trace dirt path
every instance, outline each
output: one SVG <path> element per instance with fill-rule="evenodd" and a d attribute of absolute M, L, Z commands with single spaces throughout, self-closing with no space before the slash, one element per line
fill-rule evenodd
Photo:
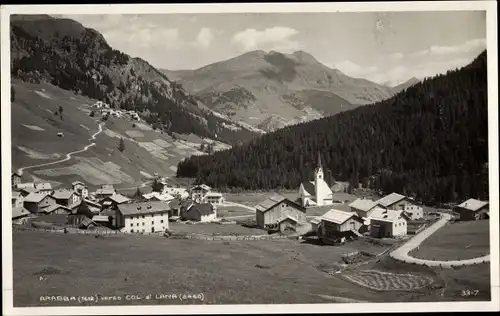
<path fill-rule="evenodd" d="M 102 131 L 102 124 L 99 124 L 99 129 L 96 133 L 92 134 L 90 139 L 91 143 L 83 148 L 83 149 L 71 152 L 66 154 L 65 158 L 56 161 L 45 163 L 23 167 L 19 169 L 18 170 L 18 175 L 22 175 L 23 171 L 27 169 L 31 169 L 34 168 L 47 166 L 56 164 L 64 162 L 70 160 L 72 157 L 72 155 L 80 153 L 87 151 L 90 147 L 92 147 L 96 145 L 94 141 L 97 135 L 99 135 Z"/>
<path fill-rule="evenodd" d="M 222 206 L 237 206 L 246 209 L 250 211 L 255 212 L 256 210 L 255 208 L 244 205 L 239 203 L 225 201 Z"/>
<path fill-rule="evenodd" d="M 490 261 L 490 255 L 469 259 L 463 260 L 441 261 L 428 260 L 416 258 L 409 255 L 409 252 L 417 247 L 426 239 L 447 223 L 452 218 L 451 214 L 441 213 L 441 219 L 426 229 L 421 232 L 394 251 L 390 253 L 391 257 L 397 260 L 409 263 L 413 263 L 421 265 L 434 266 L 439 266 L 449 268 L 456 266 L 469 265 L 486 262 Z"/>

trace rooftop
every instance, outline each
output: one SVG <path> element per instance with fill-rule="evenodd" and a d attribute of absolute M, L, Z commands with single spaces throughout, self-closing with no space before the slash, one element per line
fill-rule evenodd
<path fill-rule="evenodd" d="M 175 198 L 171 195 L 167 193 L 160 194 L 159 192 L 151 192 L 149 193 L 141 195 L 144 197 L 144 198 L 149 200 L 150 199 L 155 198 L 161 201 L 169 201 L 174 199 Z"/>
<path fill-rule="evenodd" d="M 212 190 L 210 189 L 212 188 L 204 184 L 200 184 L 202 185 L 194 185 L 196 186 L 192 187 L 192 190 L 201 189 L 208 191 Z"/>
<path fill-rule="evenodd" d="M 367 212 L 372 209 L 377 205 L 377 202 L 373 201 L 369 199 L 363 199 L 359 198 L 349 204 L 349 208 L 350 207 L 363 211 Z"/>
<path fill-rule="evenodd" d="M 96 190 L 96 194 L 99 195 L 111 195 L 115 193 L 115 189 L 113 188 L 100 188 Z"/>
<path fill-rule="evenodd" d="M 73 190 L 63 189 L 58 189 L 60 190 L 55 190 L 52 195 L 55 199 L 69 199 L 74 192 Z"/>
<path fill-rule="evenodd" d="M 475 199 L 472 199 L 472 198 L 458 205 L 458 207 L 468 210 L 473 211 L 477 211 L 481 209 L 489 204 L 488 202 Z"/>
<path fill-rule="evenodd" d="M 12 219 L 15 219 L 20 217 L 24 217 L 30 215 L 31 213 L 23 207 L 14 207 L 16 208 L 12 208 Z"/>
<path fill-rule="evenodd" d="M 130 199 L 125 196 L 124 196 L 120 194 L 116 194 L 116 193 L 109 197 L 109 199 L 110 199 L 116 203 L 120 204 L 123 203 L 130 201 Z"/>
<path fill-rule="evenodd" d="M 256 210 L 263 212 L 264 212 L 275 205 L 282 202 L 283 201 L 287 199 L 283 196 L 279 195 L 274 195 L 262 202 L 256 206 Z"/>
<path fill-rule="evenodd" d="M 166 212 L 171 209 L 168 203 L 161 201 L 149 201 L 151 202 L 130 203 L 126 204 L 122 204 L 118 206 L 119 211 L 125 216 L 141 215 L 159 213 Z"/>
<path fill-rule="evenodd" d="M 24 200 L 26 202 L 38 203 L 44 199 L 44 198 L 49 195 L 42 193 L 31 193 L 27 195 Z"/>
<path fill-rule="evenodd" d="M 52 188 L 51 184 L 47 182 L 41 182 L 39 183 L 35 183 L 34 185 L 36 189 L 41 190 L 51 190 Z"/>
<path fill-rule="evenodd" d="M 321 216 L 321 220 L 323 220 L 337 224 L 342 224 L 354 216 L 359 217 L 353 212 L 347 212 L 335 209 L 331 209 L 331 210 Z"/>
<path fill-rule="evenodd" d="M 388 207 L 395 203 L 396 203 L 406 198 L 405 196 L 397 193 L 392 193 L 388 195 L 384 197 L 383 197 L 377 201 L 376 200 L 377 204 L 384 206 L 384 207 Z"/>
<path fill-rule="evenodd" d="M 373 212 L 369 215 L 370 220 L 375 220 L 387 222 L 393 222 L 400 218 L 400 217 L 404 215 L 406 216 L 402 210 L 388 210 L 378 207 L 373 210 Z"/>
<path fill-rule="evenodd" d="M 64 209 L 65 210 L 69 213 L 71 213 L 71 209 L 65 206 L 57 204 L 53 204 L 43 209 L 43 212 L 49 214 L 60 208 Z"/>
<path fill-rule="evenodd" d="M 207 203 L 203 203 L 199 204 L 194 204 L 188 209 L 184 212 L 190 212 L 188 213 L 194 212 L 198 212 L 201 216 L 208 215 L 209 215 L 215 212 L 211 204 Z"/>

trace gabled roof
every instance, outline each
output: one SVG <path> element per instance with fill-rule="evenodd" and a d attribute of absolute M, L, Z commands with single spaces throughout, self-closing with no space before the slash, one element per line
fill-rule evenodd
<path fill-rule="evenodd" d="M 63 189 L 58 189 L 60 190 L 55 190 L 52 195 L 55 199 L 69 199 L 74 192 L 73 190 Z"/>
<path fill-rule="evenodd" d="M 280 195 L 274 195 L 262 202 L 256 206 L 256 210 L 259 211 L 264 212 L 271 208 L 277 204 L 281 203 L 283 201 L 288 199 Z"/>
<path fill-rule="evenodd" d="M 41 182 L 39 183 L 35 183 L 34 185 L 36 189 L 41 190 L 52 190 L 52 187 L 50 183 L 46 182 Z"/>
<path fill-rule="evenodd" d="M 21 187 L 20 192 L 29 193 L 27 194 L 31 193 L 35 193 L 39 191 L 36 188 L 32 187 L 24 187 L 26 188 L 22 188 Z"/>
<path fill-rule="evenodd" d="M 191 190 L 200 189 L 200 188 L 204 190 L 210 191 L 211 189 L 212 188 L 204 184 L 200 184 L 202 185 L 196 185 L 191 188 Z"/>
<path fill-rule="evenodd" d="M 19 173 L 15 172 L 14 171 L 11 175 L 11 177 L 14 176 L 22 177 L 21 176 Z"/>
<path fill-rule="evenodd" d="M 319 224 L 321 221 L 321 216 L 319 216 L 314 218 L 309 222 L 312 224 Z"/>
<path fill-rule="evenodd" d="M 194 204 L 188 209 L 183 212 L 189 213 L 194 212 L 200 213 L 199 214 L 202 216 L 209 215 L 215 212 L 211 204 L 207 203 L 202 203 L 200 204 Z"/>
<path fill-rule="evenodd" d="M 283 201 L 287 201 L 289 204 L 302 211 L 305 211 L 305 208 L 301 205 L 283 196 L 279 195 L 274 195 L 259 204 L 255 207 L 257 211 L 264 212 L 266 212 L 276 205 L 283 202 Z"/>
<path fill-rule="evenodd" d="M 33 182 L 29 182 L 25 183 L 21 183 L 17 184 L 16 188 L 17 187 L 19 189 L 31 188 L 35 188 L 35 186 Z"/>
<path fill-rule="evenodd" d="M 359 198 L 349 204 L 349 208 L 350 207 L 363 211 L 367 212 L 374 208 L 377 204 L 378 203 L 369 199 L 363 199 Z"/>
<path fill-rule="evenodd" d="M 391 222 L 391 223 L 399 219 L 401 216 L 408 220 L 409 219 L 407 215 L 401 210 L 388 210 L 381 208 L 375 208 L 369 217 L 371 219 L 369 220 L 374 220 L 387 222 Z"/>
<path fill-rule="evenodd" d="M 85 200 L 84 198 L 84 202 L 87 204 L 95 207 L 99 207 L 100 209 L 101 205 L 99 203 L 86 199 Z M 83 202 L 83 200 L 82 202 L 79 203 L 81 204 Z"/>
<path fill-rule="evenodd" d="M 476 199 L 472 199 L 472 198 L 458 205 L 458 207 L 475 212 L 481 209 L 489 204 L 488 202 L 482 201 Z"/>
<path fill-rule="evenodd" d="M 397 193 L 392 193 L 388 195 L 384 197 L 375 202 L 379 205 L 386 207 L 388 207 L 406 198 L 405 196 Z"/>
<path fill-rule="evenodd" d="M 12 219 L 16 219 L 17 218 L 29 216 L 31 213 L 23 207 L 14 207 L 16 208 L 12 208 Z"/>
<path fill-rule="evenodd" d="M 125 203 L 131 200 L 125 196 L 124 196 L 120 194 L 116 194 L 116 193 L 111 196 L 107 198 L 113 201 L 118 204 Z"/>
<path fill-rule="evenodd" d="M 48 196 L 48 197 L 53 198 L 53 197 L 47 194 L 41 193 L 31 193 L 25 197 L 24 202 L 33 203 L 37 203 L 41 202 L 44 198 Z"/>
<path fill-rule="evenodd" d="M 294 217 L 290 215 L 286 215 L 288 216 L 285 216 L 279 219 L 278 222 L 279 223 L 281 223 L 286 220 L 291 220 L 296 223 L 298 223 L 298 220 Z"/>
<path fill-rule="evenodd" d="M 160 194 L 159 192 L 151 192 L 149 193 L 141 195 L 144 197 L 144 198 L 149 200 L 150 199 L 155 198 L 161 201 L 169 201 L 174 199 L 175 198 L 171 195 L 167 193 Z"/>
<path fill-rule="evenodd" d="M 65 206 L 57 204 L 55 204 L 44 208 L 42 211 L 43 212 L 49 214 L 53 212 L 58 209 L 62 208 L 63 209 L 69 213 L 71 213 L 72 210 L 69 208 Z"/>
<path fill-rule="evenodd" d="M 310 195 L 314 196 L 316 191 L 316 186 L 314 181 L 306 181 L 301 183 L 301 184 L 304 189 L 304 191 Z M 329 195 L 333 195 L 331 188 L 330 188 L 324 180 L 319 180 L 319 184 L 320 188 L 323 192 L 326 192 L 327 196 Z"/>
<path fill-rule="evenodd" d="M 12 199 L 18 199 L 22 197 L 23 196 L 21 192 L 15 191 L 13 191 L 12 194 Z"/>
<path fill-rule="evenodd" d="M 115 194 L 115 189 L 113 188 L 100 188 L 96 190 L 96 195 L 111 195 Z"/>
<path fill-rule="evenodd" d="M 80 184 L 85 186 L 85 183 L 84 183 L 80 181 L 75 181 L 72 183 L 72 187 L 73 186 Z"/>
<path fill-rule="evenodd" d="M 357 216 L 357 214 L 353 212 L 347 212 L 339 210 L 333 209 L 331 209 L 331 210 L 321 216 L 321 220 L 327 221 L 330 222 L 341 225 L 351 218 L 354 217 L 358 218 L 361 222 L 363 220 Z"/>
<path fill-rule="evenodd" d="M 104 184 L 100 187 L 103 189 L 114 189 L 114 186 L 111 184 Z"/>
<path fill-rule="evenodd" d="M 149 201 L 151 202 L 130 203 L 122 204 L 118 205 L 118 210 L 125 216 L 143 215 L 150 214 L 167 212 L 171 209 L 168 203 L 161 201 Z"/>

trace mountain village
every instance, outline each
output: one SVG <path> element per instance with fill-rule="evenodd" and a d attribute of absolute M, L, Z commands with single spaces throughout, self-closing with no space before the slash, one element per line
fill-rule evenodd
<path fill-rule="evenodd" d="M 93 298 L 79 305 L 154 304 L 257 304 L 281 304 L 458 301 L 491 299 L 490 258 L 490 194 L 488 149 L 486 51 L 483 47 L 470 64 L 432 77 L 403 74 L 396 85 L 344 73 L 334 64 L 322 61 L 300 49 L 292 53 L 247 48 L 237 56 L 189 70 L 161 68 L 111 47 L 102 33 L 70 18 L 41 15 L 11 15 L 11 76 L 12 150 L 11 195 L 11 210 L 14 306 L 77 305 L 57 298 L 64 294 Z M 382 50 L 378 53 L 396 64 L 401 60 Z M 133 295 L 144 298 L 153 293 L 154 299 L 108 299 Z M 204 46 L 188 42 L 192 52 Z M 185 299 L 167 301 L 173 294 Z"/>

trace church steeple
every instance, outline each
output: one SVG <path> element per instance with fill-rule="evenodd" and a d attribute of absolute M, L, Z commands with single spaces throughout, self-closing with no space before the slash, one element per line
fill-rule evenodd
<path fill-rule="evenodd" d="M 322 169 L 322 164 L 320 152 L 318 150 L 318 154 L 317 167 L 318 169 Z"/>

